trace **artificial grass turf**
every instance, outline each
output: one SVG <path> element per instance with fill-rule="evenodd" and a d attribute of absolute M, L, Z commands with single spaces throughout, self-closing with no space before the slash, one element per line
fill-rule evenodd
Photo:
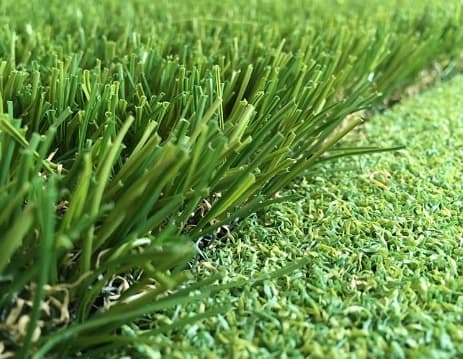
<path fill-rule="evenodd" d="M 74 353 L 87 356 L 87 350 L 149 342 L 121 331 L 121 326 L 178 303 L 199 300 L 222 287 L 212 286 L 213 277 L 186 287 L 182 286 L 190 274 L 184 267 L 195 254 L 194 243 L 205 241 L 214 231 L 278 201 L 275 194 L 306 170 L 325 160 L 327 155 L 378 151 L 377 147 L 331 148 L 343 135 L 363 121 L 352 113 L 375 105 L 417 79 L 419 72 L 437 62 L 448 72 L 463 43 L 461 1 L 427 0 L 418 8 L 413 1 L 370 1 L 366 7 L 360 0 L 328 1 L 224 0 L 211 7 L 208 1 L 102 0 L 98 2 L 47 0 L 4 0 L 0 4 L 0 216 L 0 324 L 0 355 L 65 357 Z M 196 297 L 189 296 L 195 287 L 201 289 Z M 158 332 L 169 330 L 169 326 L 156 326 Z"/>
<path fill-rule="evenodd" d="M 199 262 L 194 270 L 199 279 L 214 272 L 211 267 L 224 272 L 229 281 L 239 279 L 252 284 L 252 278 L 273 271 L 302 258 L 308 258 L 307 265 L 285 276 L 223 292 L 207 301 L 178 308 L 175 312 L 158 315 L 158 322 L 164 322 L 206 312 L 212 307 L 228 308 L 225 313 L 206 319 L 165 336 L 156 338 L 164 353 L 180 358 L 191 352 L 191 357 L 267 357 L 360 358 L 375 357 L 398 358 L 440 358 L 461 357 L 463 353 L 463 192 L 461 184 L 463 163 L 463 117 L 462 113 L 463 79 L 461 75 L 371 119 L 356 137 L 364 144 L 380 143 L 406 146 L 405 150 L 336 162 L 317 168 L 317 173 L 293 184 L 286 192 L 302 195 L 302 200 L 275 205 L 260 215 L 245 219 L 225 242 L 216 242 L 206 252 L 209 261 Z"/>

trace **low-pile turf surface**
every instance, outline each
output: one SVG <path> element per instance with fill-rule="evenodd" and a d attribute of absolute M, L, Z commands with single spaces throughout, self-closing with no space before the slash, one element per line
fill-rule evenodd
<path fill-rule="evenodd" d="M 348 160 L 319 168 L 317 174 L 295 183 L 288 191 L 304 196 L 300 201 L 275 205 L 263 214 L 246 219 L 226 242 L 217 242 L 205 252 L 209 259 L 198 264 L 196 270 L 198 277 L 207 276 L 216 269 L 225 272 L 229 280 L 241 279 L 250 284 L 231 291 L 223 291 L 215 298 L 185 307 L 157 319 L 162 322 L 178 316 L 183 317 L 208 312 L 210 306 L 229 308 L 225 313 L 202 321 L 158 340 L 168 353 L 180 358 L 188 351 L 192 356 L 209 352 L 211 358 L 225 354 L 238 358 L 263 357 L 365 358 L 370 357 L 403 358 L 451 358 L 463 354 L 463 191 L 461 184 L 463 163 L 463 120 L 461 100 L 463 96 L 463 75 L 371 119 L 358 135 L 364 144 L 381 143 L 407 146 L 403 151 Z M 308 258 L 308 264 L 283 277 L 253 284 L 252 279 L 281 268 L 302 258 Z"/>

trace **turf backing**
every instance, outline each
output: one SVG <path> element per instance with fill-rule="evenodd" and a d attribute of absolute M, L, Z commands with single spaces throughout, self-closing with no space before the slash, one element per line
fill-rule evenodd
<path fill-rule="evenodd" d="M 214 243 L 206 252 L 208 260 L 199 263 L 196 268 L 197 277 L 202 277 L 217 270 L 226 272 L 229 280 L 242 279 L 246 281 L 284 266 L 302 258 L 308 258 L 308 264 L 289 275 L 221 293 L 195 305 L 177 308 L 172 318 L 160 314 L 154 324 L 199 314 L 206 315 L 212 307 L 230 308 L 221 313 L 163 337 L 158 336 L 160 353 L 181 358 L 187 353 L 209 357 L 270 357 L 357 358 L 376 357 L 399 358 L 448 358 L 463 355 L 463 191 L 461 187 L 463 148 L 463 116 L 461 100 L 463 96 L 463 75 L 447 82 L 372 118 L 356 136 L 365 144 L 406 145 L 406 150 L 357 158 L 324 166 L 314 177 L 309 176 L 287 189 L 304 197 L 299 201 L 275 205 L 263 214 L 246 219 L 227 241 Z"/>

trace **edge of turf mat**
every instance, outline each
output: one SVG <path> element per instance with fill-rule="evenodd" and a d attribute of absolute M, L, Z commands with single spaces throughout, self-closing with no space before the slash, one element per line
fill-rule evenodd
<path fill-rule="evenodd" d="M 227 280 L 246 279 L 281 268 L 299 258 L 309 258 L 309 265 L 282 277 L 225 291 L 199 303 L 177 308 L 175 312 L 156 315 L 158 323 L 178 319 L 200 314 L 206 316 L 211 308 L 232 306 L 223 314 L 210 313 L 211 317 L 164 336 L 154 337 L 161 354 L 179 358 L 187 353 L 204 356 L 263 357 L 365 358 L 370 357 L 404 358 L 408 357 L 445 358 L 463 354 L 463 191 L 461 187 L 463 148 L 463 116 L 461 101 L 463 97 L 463 76 L 459 75 L 450 81 L 406 101 L 368 122 L 362 134 L 364 143 L 388 143 L 392 146 L 406 144 L 406 150 L 350 160 L 350 170 L 339 173 L 339 164 L 333 163 L 323 167 L 323 172 L 318 176 L 304 179 L 292 185 L 287 191 L 302 194 L 304 198 L 297 202 L 274 205 L 263 214 L 246 219 L 226 242 L 219 242 L 207 251 L 209 262 L 199 262 L 195 270 L 197 277 L 202 278 L 217 270 L 225 272 Z"/>

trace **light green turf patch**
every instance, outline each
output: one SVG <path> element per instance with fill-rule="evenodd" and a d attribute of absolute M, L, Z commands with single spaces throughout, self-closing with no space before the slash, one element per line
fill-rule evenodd
<path fill-rule="evenodd" d="M 227 355 L 234 357 L 302 357 L 310 354 L 315 358 L 356 358 L 377 357 L 400 358 L 447 358 L 463 353 L 463 193 L 461 185 L 463 163 L 463 75 L 447 83 L 409 100 L 367 123 L 362 134 L 364 144 L 407 145 L 407 150 L 352 159 L 326 166 L 314 177 L 298 181 L 288 191 L 304 196 L 300 201 L 275 205 L 263 214 L 246 219 L 226 242 L 217 242 L 207 250 L 209 261 L 198 263 L 196 270 L 198 277 L 210 275 L 212 266 L 226 272 L 229 279 L 249 279 L 285 266 L 300 258 L 310 258 L 308 266 L 280 278 L 221 292 L 204 303 L 178 308 L 174 315 L 159 315 L 153 325 L 208 312 L 212 308 L 231 308 L 221 315 L 216 315 L 165 336 L 156 336 L 163 353 L 183 358 L 186 353 L 211 357 Z"/>

